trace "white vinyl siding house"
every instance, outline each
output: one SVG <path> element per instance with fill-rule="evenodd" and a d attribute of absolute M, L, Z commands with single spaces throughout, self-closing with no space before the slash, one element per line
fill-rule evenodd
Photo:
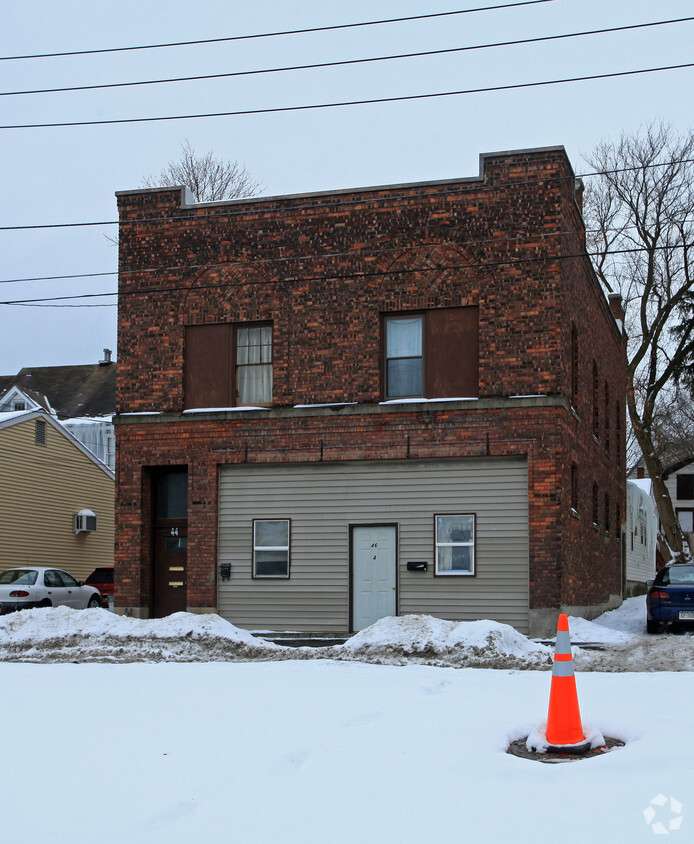
<path fill-rule="evenodd" d="M 650 480 L 627 481 L 626 528 L 626 565 L 627 581 L 643 583 L 655 576 L 656 542 L 658 527 L 658 518 L 655 503 L 650 494 Z"/>

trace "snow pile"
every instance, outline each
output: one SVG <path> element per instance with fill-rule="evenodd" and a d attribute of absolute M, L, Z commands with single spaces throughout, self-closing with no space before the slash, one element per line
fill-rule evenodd
<path fill-rule="evenodd" d="M 115 662 L 142 661 L 203 661 L 272 658 L 272 653 L 281 649 L 273 643 L 253 637 L 249 632 L 240 629 L 215 614 L 198 614 L 179 612 L 165 618 L 146 620 L 125 617 L 100 609 L 76 610 L 64 606 L 20 611 L 0 617 L 0 661 L 92 661 Z"/>
<path fill-rule="evenodd" d="M 218 637 L 231 639 L 247 644 L 257 644 L 257 640 L 247 631 L 239 629 L 216 614 L 198 614 L 179 612 L 164 618 L 147 620 L 131 618 L 100 610 L 76 610 L 66 607 L 56 607 L 49 609 L 42 608 L 13 613 L 0 617 L 0 643 L 20 643 L 28 641 L 42 641 L 58 637 L 81 636 L 109 636 L 119 638 L 144 637 L 171 638 L 196 637 Z M 278 647 L 271 643 L 263 643 L 269 648 Z"/>
<path fill-rule="evenodd" d="M 451 622 L 424 615 L 407 615 L 381 619 L 370 627 L 356 634 L 344 644 L 333 648 L 333 656 L 339 659 L 358 659 L 380 664 L 404 664 L 412 662 L 460 667 L 515 668 L 544 668 L 551 664 L 553 649 L 529 640 L 511 626 L 488 620 L 469 622 Z"/>
<path fill-rule="evenodd" d="M 544 753 L 548 752 L 550 745 L 546 737 L 546 721 L 543 724 L 534 728 L 530 733 L 526 741 L 526 746 L 529 751 Z M 605 739 L 602 733 L 594 727 L 582 724 L 584 742 L 580 742 L 576 745 L 562 745 L 562 747 L 572 748 L 583 745 L 587 741 L 590 745 L 590 749 L 595 749 L 605 745 Z"/>
<path fill-rule="evenodd" d="M 143 662 L 217 662 L 311 660 L 359 661 L 387 665 L 416 664 L 458 668 L 535 669 L 546 671 L 551 668 L 554 648 L 528 639 L 510 626 L 492 621 L 452 622 L 420 614 L 385 618 L 350 638 L 344 645 L 316 647 L 284 647 L 256 637 L 214 614 L 177 613 L 166 618 L 145 620 L 120 616 L 102 609 L 78 610 L 62 608 L 27 610 L 0 617 L 0 662 L 93 662 L 116 663 Z M 642 595 L 591 622 L 571 616 L 569 622 L 576 671 L 616 672 L 631 671 L 694 671 L 694 635 L 645 636 L 645 600 Z M 590 648 L 580 646 L 591 642 Z"/>

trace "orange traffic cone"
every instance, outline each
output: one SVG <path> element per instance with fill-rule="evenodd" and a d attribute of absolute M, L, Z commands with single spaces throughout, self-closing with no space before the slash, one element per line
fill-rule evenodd
<path fill-rule="evenodd" d="M 568 618 L 566 614 L 561 614 L 558 619 L 557 634 L 552 676 L 546 734 L 549 751 L 560 752 L 582 753 L 589 749 L 591 742 L 586 739 L 581 721 L 575 679 L 569 633 Z"/>

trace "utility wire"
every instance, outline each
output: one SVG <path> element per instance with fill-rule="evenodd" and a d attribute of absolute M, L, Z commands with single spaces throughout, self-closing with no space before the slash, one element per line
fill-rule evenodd
<path fill-rule="evenodd" d="M 307 70 L 399 60 L 420 57 L 427 57 L 487 49 L 561 40 L 573 38 L 648 28 L 693 21 L 694 17 L 683 18 L 552 35 L 433 50 L 345 60 L 221 73 L 148 80 L 50 88 L 0 92 L 0 97 L 99 90 L 198 81 L 203 81 L 302 70 Z"/>
<path fill-rule="evenodd" d="M 171 272 L 194 269 L 211 269 L 228 267 L 231 262 L 234 268 L 244 268 L 310 260 L 322 260 L 349 257 L 353 258 L 365 255 L 373 256 L 402 251 L 403 245 L 377 249 L 368 248 L 364 249 L 301 255 L 293 255 L 288 257 L 244 260 L 230 262 L 174 265 L 163 267 L 155 267 L 132 270 L 80 274 L 62 275 L 46 277 L 20 278 L 0 280 L 0 284 L 7 284 L 46 281 L 62 280 L 123 275 L 133 275 L 145 273 Z M 510 237 L 493 237 L 462 241 L 440 241 L 435 245 L 456 248 L 493 243 L 510 243 L 530 238 L 540 238 L 577 235 L 581 233 L 574 231 L 528 233 Z"/>
<path fill-rule="evenodd" d="M 367 248 L 363 249 L 287 256 L 287 257 L 229 261 L 214 263 L 179 264 L 161 267 L 140 268 L 136 270 L 111 271 L 88 273 L 77 273 L 62 275 L 0 279 L 0 284 L 31 283 L 62 280 L 69 280 L 153 273 L 165 273 L 186 270 L 227 268 L 232 265 L 234 269 L 241 269 L 285 263 L 342 258 L 358 258 L 364 255 L 373 256 L 402 251 L 404 247 L 400 245 L 381 249 Z M 452 241 L 439 241 L 436 245 L 455 249 L 488 244 L 512 243 L 531 238 L 541 238 L 571 236 L 580 236 L 584 233 L 573 229 L 572 231 L 528 232 L 516 236 L 480 238 L 472 240 Z M 586 234 L 604 232 L 617 232 L 623 229 L 592 229 L 584 231 Z"/>
<path fill-rule="evenodd" d="M 214 213 L 210 218 L 245 216 L 250 213 L 254 215 L 322 209 L 326 210 L 336 208 L 387 202 L 456 195 L 473 189 L 479 192 L 516 188 L 524 185 L 543 184 L 608 175 L 674 165 L 694 163 L 694 158 L 658 162 L 646 165 L 642 165 L 576 174 L 571 176 L 547 177 L 517 181 L 496 185 L 485 185 L 480 182 L 477 187 L 470 188 L 476 177 L 464 178 L 460 180 L 470 183 L 461 188 L 412 194 L 393 194 L 371 198 L 363 197 L 358 199 L 332 202 L 315 202 L 303 205 L 292 205 L 287 208 L 245 208 L 241 210 L 224 210 L 219 206 L 222 204 L 288 200 L 294 196 L 248 197 L 236 200 L 220 200 L 220 205 L 214 207 Z M 12 226 L 0 226 L 0 231 L 20 231 L 65 228 L 93 227 L 119 225 L 119 220 L 35 224 Z M 130 219 L 122 223 L 129 225 L 147 223 L 201 219 L 200 214 L 180 214 L 182 215 Z M 351 193 L 382 191 L 388 189 L 387 185 L 362 188 L 346 189 Z M 326 193 L 346 192 L 341 190 Z M 206 203 L 199 207 L 209 207 Z"/>
<path fill-rule="evenodd" d="M 149 117 L 25 124 L 0 125 L 0 130 L 53 128 L 86 126 L 133 124 L 196 119 L 243 116 L 263 114 L 286 113 L 364 105 L 400 102 L 523 89 L 577 82 L 581 82 L 623 77 L 690 68 L 694 67 L 694 63 L 681 64 L 617 72 L 522 83 L 422 94 L 302 105 L 271 107 L 223 112 L 171 115 Z"/>
<path fill-rule="evenodd" d="M 0 57 L 0 61 L 62 57 L 66 56 L 89 55 L 176 47 L 249 40 L 356 28 L 453 16 L 533 5 L 554 0 L 523 0 L 523 2 L 516 2 L 499 5 L 395 18 L 366 21 L 344 24 L 288 30 L 266 32 L 264 33 L 194 40 L 98 49 L 57 52 L 52 53 L 5 56 Z"/>
<path fill-rule="evenodd" d="M 262 284 L 283 284 L 325 281 L 345 281 L 390 276 L 464 269 L 483 269 L 504 266 L 513 266 L 540 262 L 599 257 L 600 253 L 582 252 L 565 255 L 546 255 L 533 258 L 520 258 L 495 261 L 440 266 L 432 268 L 420 267 L 368 272 L 362 271 L 336 275 L 299 276 L 274 279 L 258 279 L 239 282 L 244 286 L 252 286 Z M 165 287 L 103 293 L 80 294 L 5 301 L 0 301 L 0 305 L 16 306 L 41 305 L 45 303 L 81 299 L 158 295 L 180 292 L 193 292 L 212 289 L 225 289 L 229 287 L 229 283 L 211 283 L 192 286 L 176 285 Z M 614 250 L 611 254 L 630 254 L 647 251 L 647 247 L 635 247 L 627 249 Z M 686 244 L 684 248 L 694 248 L 694 244 Z M 659 251 L 670 247 L 653 247 Z M 72 305 L 77 308 L 82 305 Z"/>

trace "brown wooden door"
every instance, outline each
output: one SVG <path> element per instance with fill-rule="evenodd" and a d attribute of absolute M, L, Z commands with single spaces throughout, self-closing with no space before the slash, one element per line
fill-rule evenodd
<path fill-rule="evenodd" d="M 163 617 L 187 609 L 187 529 L 183 527 L 167 527 L 157 529 L 155 539 L 154 579 L 153 590 L 153 617 Z"/>

